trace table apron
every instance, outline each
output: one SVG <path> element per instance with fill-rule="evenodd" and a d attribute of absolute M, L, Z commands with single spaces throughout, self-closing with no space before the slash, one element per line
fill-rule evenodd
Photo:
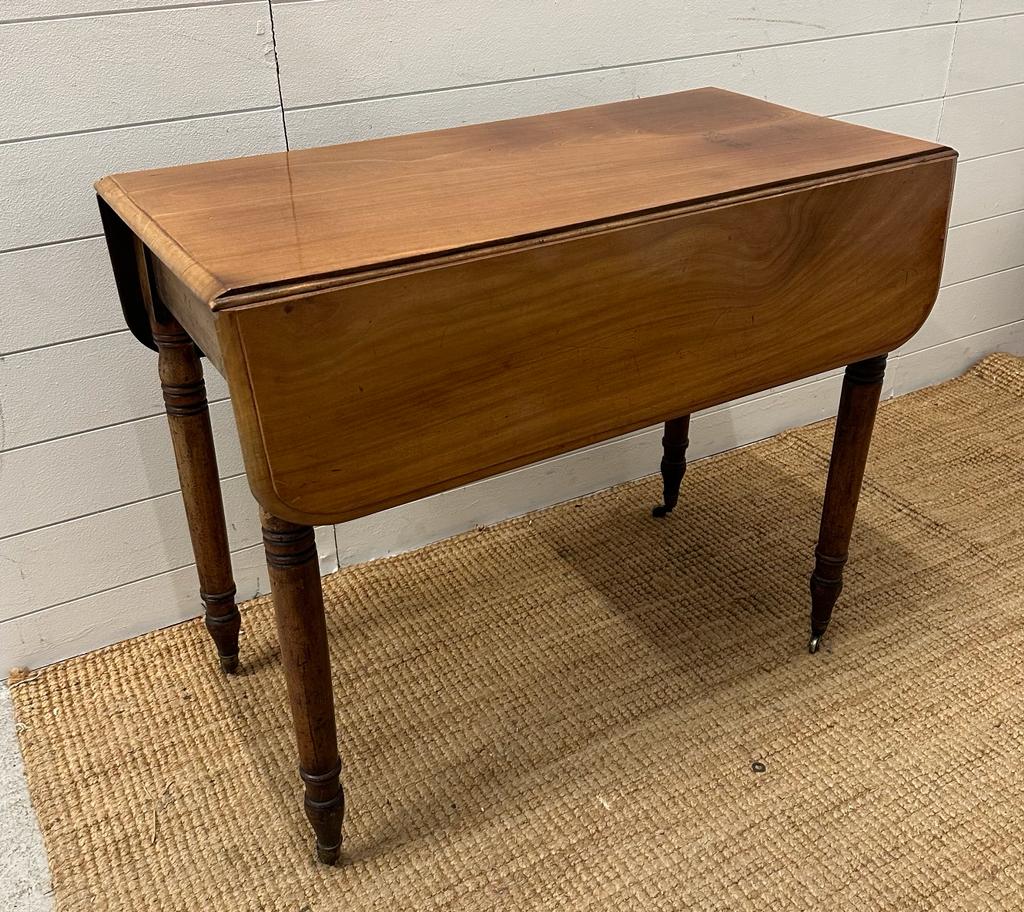
<path fill-rule="evenodd" d="M 215 321 L 253 492 L 268 510 L 290 521 L 314 524 L 350 519 L 893 349 L 921 327 L 937 295 L 955 162 L 949 158 L 922 162 L 739 203 L 703 209 L 438 267 L 421 269 L 294 299 L 219 311 Z"/>

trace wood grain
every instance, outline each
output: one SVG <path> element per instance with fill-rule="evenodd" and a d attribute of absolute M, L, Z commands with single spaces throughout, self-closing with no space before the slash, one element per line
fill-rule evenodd
<path fill-rule="evenodd" d="M 203 354 L 207 356 L 217 369 L 223 373 L 224 368 L 214 321 L 211 316 L 208 306 L 159 259 L 152 257 L 150 261 L 151 277 L 154 293 L 163 306 L 173 313 Z"/>
<path fill-rule="evenodd" d="M 299 772 L 304 785 L 306 814 L 315 832 L 317 856 L 322 863 L 335 864 L 339 858 L 344 807 L 344 793 L 340 782 L 341 764 L 338 749 L 326 623 L 314 533 L 311 528 L 288 523 L 263 511 L 261 517 L 265 552 L 273 597 L 281 656 L 291 708 L 299 758 Z"/>
<path fill-rule="evenodd" d="M 556 113 L 331 147 L 115 175 L 97 183 L 98 193 L 197 296 L 216 306 L 230 306 L 233 294 L 256 291 L 286 293 L 289 285 L 445 255 L 665 210 L 946 151 L 934 144 L 811 115 L 730 92 L 709 88 Z"/>
<path fill-rule="evenodd" d="M 204 605 L 206 626 L 216 646 L 221 666 L 225 672 L 234 672 L 238 666 L 238 644 L 241 619 L 235 601 L 236 588 L 233 576 L 223 501 L 200 357 L 193 341 L 178 322 L 157 304 L 152 313 L 152 331 L 159 353 L 158 368 L 168 422 L 200 585 L 200 596 Z"/>
<path fill-rule="evenodd" d="M 886 366 L 886 355 L 881 355 L 848 366 L 845 372 L 830 461 L 818 540 L 815 550 L 815 566 L 809 581 L 812 602 L 810 652 L 816 652 L 843 587 L 843 570 L 848 558 L 848 551 Z"/>
<path fill-rule="evenodd" d="M 412 272 L 292 300 L 220 311 L 218 325 L 250 482 L 261 504 L 285 519 L 313 524 L 343 521 L 895 348 L 923 324 L 937 293 L 955 160 L 948 156 L 728 206 L 718 206 L 438 268 Z"/>

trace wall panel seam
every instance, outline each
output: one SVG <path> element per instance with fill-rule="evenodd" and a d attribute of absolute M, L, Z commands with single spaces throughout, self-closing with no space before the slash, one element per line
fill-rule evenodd
<path fill-rule="evenodd" d="M 12 247 L 0 249 L 0 255 L 38 249 L 44 247 L 53 246 L 85 240 L 99 239 L 104 236 L 100 233 L 97 233 L 80 236 L 51 240 Z"/>
<path fill-rule="evenodd" d="M 0 448 L 0 456 L 35 446 L 52 443 L 57 441 L 69 439 L 85 434 L 117 427 L 121 427 L 129 424 L 162 416 L 166 413 L 162 411 L 139 415 L 119 421 L 99 425 L 65 434 L 61 434 L 11 447 Z M 208 404 L 212 405 L 230 400 L 228 396 L 208 399 Z"/>
<path fill-rule="evenodd" d="M 1017 209 L 982 217 L 950 225 L 950 230 L 980 223 L 996 219 L 1019 214 L 1024 211 L 1024 209 Z M 967 159 L 964 161 L 973 161 L 973 159 Z"/>
<path fill-rule="evenodd" d="M 1024 151 L 1024 147 L 1017 147 L 1019 148 L 1007 149 L 992 153 L 988 153 L 984 155 L 974 156 L 968 159 L 960 159 L 960 164 L 966 163 L 967 161 L 974 162 L 997 157 L 999 156 L 1016 154 Z"/>
<path fill-rule="evenodd" d="M 193 2 L 175 3 L 170 3 L 153 6 L 146 6 L 123 9 L 104 9 L 75 13 L 69 13 L 5 19 L 0 19 L 0 26 L 45 22 L 51 22 L 74 19 L 91 18 L 97 18 L 114 15 L 126 15 L 137 13 L 155 12 L 232 5 L 243 5 L 259 2 L 259 0 L 204 0 L 193 0 Z"/>
<path fill-rule="evenodd" d="M 1024 327 L 1024 319 L 1007 322 L 970 333 L 951 339 L 936 343 L 914 351 L 900 354 L 900 359 L 919 355 L 933 350 L 940 347 L 965 341 L 978 336 L 1015 326 L 1020 326 Z"/>
<path fill-rule="evenodd" d="M 960 20 L 965 23 L 970 23 L 995 20 L 1000 19 L 1012 18 L 1020 16 L 1024 16 L 1024 10 L 1016 12 L 998 14 L 987 16 L 973 17 Z"/>
<path fill-rule="evenodd" d="M 0 628 L 5 624 L 100 595 L 107 594 L 143 582 L 191 568 L 195 567 L 195 561 L 149 574 L 119 585 L 81 595 L 72 599 L 68 599 L 5 618 L 0 621 Z M 259 542 L 229 551 L 232 557 L 251 550 L 262 547 Z M 199 599 L 197 579 L 196 592 L 196 617 L 202 616 L 203 612 L 202 604 Z"/>
<path fill-rule="evenodd" d="M 956 25 L 956 20 L 952 20 L 913 26 L 908 26 L 839 35 L 733 48 L 637 61 L 629 61 L 571 70 L 539 74 L 534 74 L 424 89 L 370 96 L 360 96 L 312 104 L 285 106 L 285 112 L 297 111 L 338 106 L 360 102 L 379 101 L 445 92 L 527 82 L 600 72 L 629 69 L 666 63 L 723 56 L 740 53 L 841 40 L 852 38 L 933 29 L 947 28 Z"/>
<path fill-rule="evenodd" d="M 887 110 L 921 104 L 932 103 L 942 101 L 945 96 L 939 95 L 886 105 L 874 106 L 867 108 L 831 113 L 825 116 L 836 118 Z"/>
<path fill-rule="evenodd" d="M 1004 89 L 1018 87 L 1024 84 L 1021 80 L 1015 82 L 1007 83 L 966 90 L 959 92 L 947 93 L 942 97 L 947 98 L 961 98 L 967 96 L 999 91 Z"/>
<path fill-rule="evenodd" d="M 47 140 L 51 139 L 104 133 L 118 130 L 160 125 L 170 123 L 201 120 L 250 113 L 278 111 L 280 105 L 266 105 L 248 108 L 223 110 L 147 120 L 106 125 L 76 130 L 22 136 L 4 139 L 0 139 L 0 146 Z"/>
<path fill-rule="evenodd" d="M 1006 83 L 961 91 L 953 93 L 944 93 L 943 95 L 875 107 L 853 111 L 849 111 L 828 115 L 835 117 L 900 107 L 927 102 L 943 100 L 947 98 L 958 98 L 966 96 L 998 91 L 1009 88 L 1014 88 L 1024 85 L 1024 81 L 1015 81 L 1017 82 Z"/>
<path fill-rule="evenodd" d="M 125 331 L 118 329 L 114 329 L 85 335 L 66 338 L 55 341 L 8 351 L 0 351 L 0 359 L 31 353 L 65 344 L 72 344 L 121 334 Z"/>
<path fill-rule="evenodd" d="M 940 290 L 943 288 L 951 288 L 972 282 L 977 281 L 1018 269 L 1024 268 L 1024 263 L 1021 263 L 996 270 L 966 279 L 941 285 Z M 946 340 L 950 342 L 956 340 Z"/>
<path fill-rule="evenodd" d="M 142 504 L 162 498 L 180 495 L 180 488 L 174 488 L 169 490 L 155 493 L 111 506 L 85 512 L 15 532 L 0 535 L 0 543 L 14 539 L 18 537 L 57 527 L 72 522 L 97 516 L 117 510 Z M 220 484 L 245 476 L 245 471 L 219 476 Z"/>

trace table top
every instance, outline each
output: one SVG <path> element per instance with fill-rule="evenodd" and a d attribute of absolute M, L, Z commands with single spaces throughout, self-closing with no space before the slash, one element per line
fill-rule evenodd
<path fill-rule="evenodd" d="M 309 281 L 326 285 L 381 268 L 401 268 L 435 258 L 467 253 L 643 215 L 720 202 L 752 192 L 775 192 L 803 182 L 827 179 L 907 159 L 949 153 L 947 147 L 812 115 L 719 89 L 702 89 L 524 118 L 333 146 L 114 175 L 97 182 L 97 192 L 142 240 L 203 301 L 216 310 L 249 300 L 254 293 L 280 296 Z"/>

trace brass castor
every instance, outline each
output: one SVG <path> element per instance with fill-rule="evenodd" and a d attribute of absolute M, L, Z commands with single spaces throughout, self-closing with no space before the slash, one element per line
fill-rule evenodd
<path fill-rule="evenodd" d="M 330 866 L 336 865 L 339 860 L 341 846 L 340 843 L 332 847 L 324 847 L 317 840 L 316 847 L 316 852 L 318 861 L 323 864 Z"/>
<path fill-rule="evenodd" d="M 235 655 L 227 656 L 219 655 L 219 659 L 222 671 L 226 674 L 234 674 L 237 672 L 239 665 L 239 657 L 237 653 Z"/>
<path fill-rule="evenodd" d="M 226 674 L 233 674 L 237 671 L 239 663 L 239 635 L 241 624 L 241 616 L 234 601 L 235 589 L 233 585 L 229 591 L 217 594 L 200 593 L 207 609 L 205 617 L 205 625 L 216 647 L 222 671 Z"/>
<path fill-rule="evenodd" d="M 686 471 L 686 450 L 688 446 L 688 431 L 690 418 L 688 415 L 666 421 L 662 440 L 663 456 L 660 467 L 663 484 L 663 503 L 652 508 L 652 517 L 665 518 L 674 508 L 678 502 L 680 487 Z"/>

